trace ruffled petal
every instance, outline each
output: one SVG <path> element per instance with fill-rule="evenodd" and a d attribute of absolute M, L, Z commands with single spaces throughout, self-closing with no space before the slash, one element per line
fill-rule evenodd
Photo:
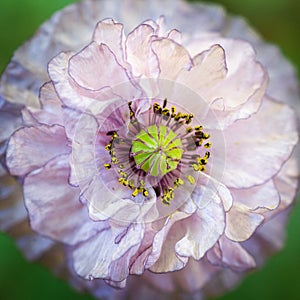
<path fill-rule="evenodd" d="M 27 107 L 22 110 L 22 116 L 24 121 L 27 126 L 37 126 L 41 124 L 45 124 L 50 126 L 55 124 L 64 126 L 64 123 L 62 113 L 62 104 L 57 95 L 52 82 L 49 82 L 44 84 L 41 88 L 40 92 L 40 96 L 41 108 L 33 108 Z"/>
<path fill-rule="evenodd" d="M 184 213 L 178 212 L 171 217 L 173 218 L 168 218 L 163 228 L 156 233 L 153 240 L 151 253 L 148 257 L 146 267 L 152 271 L 157 273 L 168 272 L 177 270 L 182 269 L 186 265 L 187 261 L 187 257 L 180 256 L 175 250 L 175 246 L 178 241 L 183 237 L 184 233 L 181 223 L 182 219 L 186 218 L 188 216 Z"/>
<path fill-rule="evenodd" d="M 193 191 L 191 197 L 193 201 L 196 205 L 200 209 L 208 205 L 213 201 L 217 202 L 217 203 L 221 202 L 223 206 L 225 212 L 229 211 L 233 203 L 233 198 L 230 190 L 223 184 L 217 180 L 203 173 L 200 173 L 198 179 L 197 183 L 197 187 Z"/>
<path fill-rule="evenodd" d="M 0 143 L 4 143 L 12 134 L 12 133 L 22 125 L 21 115 L 20 110 L 21 112 L 22 106 L 20 105 L 12 104 L 6 101 L 0 96 L 0 116 L 1 120 L 0 135 Z M 0 151 L 0 154 L 2 154 L 2 151 Z"/>
<path fill-rule="evenodd" d="M 181 70 L 177 79 L 177 81 L 187 86 L 191 89 L 200 94 L 201 97 L 205 96 L 205 92 L 210 89 L 217 85 L 219 81 L 224 79 L 227 73 L 227 69 L 226 65 L 224 49 L 219 45 L 212 45 L 210 49 L 203 52 L 193 59 L 194 65 L 190 70 Z M 213 101 L 214 99 L 208 97 L 207 101 Z M 186 101 L 189 99 L 183 99 Z"/>
<path fill-rule="evenodd" d="M 246 120 L 238 121 L 224 131 L 224 139 L 227 145 L 226 162 L 224 173 L 223 181 L 227 186 L 237 188 L 245 188 L 261 184 L 268 180 L 280 170 L 283 164 L 289 157 L 294 147 L 298 140 L 296 117 L 293 111 L 288 107 L 282 104 L 264 98 L 264 102 L 260 110 L 257 114 Z M 271 119 L 272 122 L 266 121 Z"/>
<path fill-rule="evenodd" d="M 85 240 L 94 235 L 97 231 L 101 229 L 101 224 L 95 224 L 88 217 L 87 210 L 79 201 L 79 193 L 78 189 L 68 186 L 67 183 L 69 173 L 68 156 L 60 156 L 49 162 L 44 167 L 33 172 L 26 176 L 24 184 L 24 196 L 26 206 L 29 212 L 30 222 L 33 229 L 38 232 L 55 240 L 58 240 L 72 245 Z M 45 218 L 49 221 L 44 222 Z M 53 207 L 57 208 L 54 211 Z"/>
<path fill-rule="evenodd" d="M 10 140 L 7 152 L 7 164 L 10 170 L 11 174 L 22 176 L 43 165 L 51 159 L 59 155 L 69 153 L 70 151 L 63 127 L 58 125 L 49 126 L 41 125 L 38 127 L 33 127 L 23 128 L 14 133 L 14 134 Z"/>
<path fill-rule="evenodd" d="M 261 223 L 264 221 L 264 217 L 258 213 L 252 211 L 248 208 L 242 204 L 234 203 L 230 211 L 226 215 L 226 226 L 225 233 L 228 238 L 234 241 L 240 242 L 249 239 L 250 237 Z"/>
<path fill-rule="evenodd" d="M 159 274 L 150 272 L 145 272 L 142 277 L 161 294 L 165 296 L 169 296 L 171 300 L 174 294 L 178 295 L 184 299 L 184 297 L 189 297 L 193 296 L 193 294 L 198 292 L 201 294 L 203 293 L 199 290 L 207 284 L 211 280 L 218 270 L 218 269 L 210 264 L 207 260 L 203 259 L 201 261 L 197 261 L 191 258 L 185 268 L 179 271 L 175 272 L 171 272 Z M 199 295 L 195 294 L 195 299 L 199 299 Z M 164 295 L 165 292 L 169 293 Z"/>
<path fill-rule="evenodd" d="M 97 136 L 98 123 L 96 119 L 91 115 L 87 114 L 82 114 L 75 111 L 65 110 L 66 116 L 66 121 L 68 125 L 68 133 L 72 138 L 72 154 L 70 162 L 71 168 L 71 172 L 70 183 L 76 186 L 80 186 L 81 190 L 84 191 L 92 178 L 98 174 L 97 166 L 98 165 L 95 159 L 95 144 Z M 72 118 L 72 116 L 76 116 L 76 118 Z"/>
<path fill-rule="evenodd" d="M 252 237 L 243 243 L 243 247 L 255 258 L 258 265 L 261 266 L 266 258 L 277 251 L 279 251 L 284 246 L 285 238 L 285 228 L 289 211 L 290 210 L 285 210 L 261 225 Z"/>
<path fill-rule="evenodd" d="M 205 208 L 199 209 L 190 217 L 182 221 L 182 225 L 185 230 L 185 234 L 183 238 L 176 243 L 175 249 L 178 254 L 182 256 L 190 256 L 198 260 L 202 258 L 205 254 L 217 241 L 223 232 L 225 223 L 224 216 L 223 208 L 221 203 L 215 202 L 212 198 L 212 200 Z"/>
<path fill-rule="evenodd" d="M 227 73 L 225 78 L 212 88 L 202 92 L 204 96 L 209 99 L 214 99 L 223 98 L 224 100 L 225 109 L 232 109 L 246 102 L 253 93 L 261 86 L 265 76 L 265 72 L 261 64 L 256 61 L 256 55 L 251 45 L 243 41 L 218 38 L 209 38 L 194 41 L 195 45 L 187 46 L 192 55 L 196 55 L 208 49 L 213 45 L 220 45 L 225 51 Z"/>
<path fill-rule="evenodd" d="M 261 208 L 269 210 L 273 210 L 277 208 L 280 202 L 280 195 L 277 190 L 275 184 L 274 186 L 273 179 L 261 185 L 256 186 L 246 189 L 231 189 L 231 192 L 235 201 L 240 203 L 246 206 L 253 211 L 257 210 Z"/>
<path fill-rule="evenodd" d="M 129 33 L 126 40 L 126 57 L 129 64 L 131 64 L 132 70 L 134 76 L 138 77 L 142 75 L 149 78 L 157 78 L 160 71 L 157 57 L 151 48 L 151 44 L 154 33 L 154 29 L 150 26 L 145 24 L 142 24 Z"/>
<path fill-rule="evenodd" d="M 299 170 L 299 166 L 296 157 L 293 155 L 284 165 L 283 167 L 275 178 L 274 183 L 280 195 L 280 201 L 279 210 L 281 210 L 285 209 L 289 206 L 291 205 L 297 194 L 298 186 Z"/>
<path fill-rule="evenodd" d="M 176 79 L 179 73 L 183 69 L 190 69 L 192 62 L 191 58 L 187 50 L 182 46 L 169 39 L 161 38 L 163 39 L 158 39 L 153 41 L 151 46 L 158 59 L 159 63 L 160 73 L 160 79 L 166 79 L 172 81 Z"/>
<path fill-rule="evenodd" d="M 22 199 L 22 194 L 21 187 L 12 177 L 7 174 L 3 174 L 1 177 L 0 192 L 0 230 L 6 231 L 6 230 L 10 229 L 13 225 L 17 224 L 27 218 L 27 212 L 24 206 Z"/>
<path fill-rule="evenodd" d="M 247 25 L 249 24 L 243 18 L 234 16 L 236 17 L 227 17 L 226 24 L 221 31 L 223 36 L 247 40 L 253 46 L 256 51 L 258 60 L 261 61 L 268 71 L 269 81 L 267 89 L 267 93 L 271 98 L 280 99 L 286 103 L 293 106 L 297 111 L 299 116 L 299 86 L 297 82 L 297 77 L 293 66 L 282 54 L 280 50 L 274 45 L 268 44 L 262 40 L 260 35 Z"/>
<path fill-rule="evenodd" d="M 69 79 L 68 67 L 69 59 L 72 57 L 73 53 L 70 52 L 66 53 L 61 53 L 51 60 L 48 66 L 48 72 L 57 93 L 61 102 L 67 106 L 71 108 L 77 109 L 83 111 L 88 111 L 90 106 L 93 104 L 93 100 L 76 92 L 73 87 Z"/>
<path fill-rule="evenodd" d="M 152 226 L 148 224 L 146 224 L 144 236 L 139 249 L 138 250 L 132 260 L 132 263 L 130 267 L 130 274 L 140 275 L 143 274 L 146 269 L 146 263 L 148 263 L 150 252 L 151 254 L 152 248 L 153 240 L 156 233 L 156 230 L 152 228 Z"/>
<path fill-rule="evenodd" d="M 218 244 L 212 249 L 208 252 L 207 256 L 210 262 L 214 265 L 223 266 L 227 266 L 232 269 L 238 271 L 245 271 L 254 268 L 256 264 L 254 259 L 239 243 L 231 241 L 224 236 L 223 235 L 220 239 Z"/>
<path fill-rule="evenodd" d="M 212 44 L 219 44 L 225 51 L 227 73 L 225 77 L 217 82 L 209 88 L 203 88 L 199 93 L 206 102 L 211 103 L 210 108 L 219 120 L 219 124 L 220 128 L 225 128 L 236 120 L 247 118 L 258 110 L 260 106 L 262 98 L 266 90 L 267 82 L 267 75 L 261 64 L 256 61 L 256 55 L 252 47 L 247 43 L 242 41 L 209 37 L 211 38 L 204 38 L 200 40 L 193 40 L 192 44 L 186 46 L 193 55 L 195 55 L 202 51 L 207 51 Z"/>
<path fill-rule="evenodd" d="M 107 227 L 96 235 L 74 248 L 73 253 L 75 271 L 81 276 L 86 279 L 97 278 L 104 278 L 115 281 L 122 281 L 128 276 L 129 270 L 130 260 L 140 245 L 144 232 L 142 224 L 135 224 L 130 226 L 127 230 L 125 228 L 125 233 L 121 240 L 116 243 L 116 236 L 124 231 L 124 227 L 118 230 L 112 230 L 107 222 Z M 115 272 L 116 267 L 119 272 Z"/>
<path fill-rule="evenodd" d="M 97 24 L 96 28 L 93 35 L 93 40 L 99 44 L 103 44 L 107 45 L 114 54 L 116 58 L 117 62 L 123 66 L 126 66 L 124 59 L 123 45 L 124 43 L 124 31 L 123 24 L 116 22 L 112 19 L 105 19 Z"/>
<path fill-rule="evenodd" d="M 121 66 L 117 61 L 115 55 L 107 45 L 103 44 L 98 45 L 97 43 L 93 42 L 80 52 L 72 57 L 69 62 L 69 73 L 71 77 L 79 86 L 79 88 L 83 88 L 86 92 L 90 91 L 100 91 L 104 88 L 110 87 L 116 95 L 121 95 L 125 99 L 131 99 L 135 98 L 136 90 L 127 74 L 126 69 Z"/>

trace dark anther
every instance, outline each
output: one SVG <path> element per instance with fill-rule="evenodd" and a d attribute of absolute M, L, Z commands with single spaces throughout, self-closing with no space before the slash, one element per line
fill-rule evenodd
<path fill-rule="evenodd" d="M 161 194 L 161 190 L 159 186 L 154 186 L 153 188 L 157 197 L 159 197 Z"/>

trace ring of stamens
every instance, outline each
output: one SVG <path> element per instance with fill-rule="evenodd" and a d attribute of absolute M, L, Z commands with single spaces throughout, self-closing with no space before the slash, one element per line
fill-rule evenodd
<path fill-rule="evenodd" d="M 132 190 L 132 197 L 142 194 L 145 198 L 149 196 L 149 192 L 147 186 L 151 185 L 164 205 L 169 205 L 175 196 L 176 190 L 185 184 L 194 185 L 196 181 L 194 176 L 190 174 L 186 176 L 182 172 L 182 167 L 187 165 L 194 172 L 205 172 L 210 156 L 210 152 L 211 142 L 206 141 L 210 138 L 209 134 L 205 133 L 201 125 L 191 126 L 194 115 L 177 111 L 175 105 L 167 109 L 167 100 L 165 99 L 162 106 L 157 102 L 145 113 L 149 113 L 149 127 L 139 123 L 132 106 L 132 102 L 128 102 L 130 121 L 129 130 L 131 137 L 123 137 L 121 133 L 113 131 L 107 133 L 111 138 L 110 142 L 105 146 L 111 157 L 110 163 L 104 163 L 105 170 L 116 169 L 119 177 L 118 182 L 124 186 Z M 198 153 L 198 149 L 202 147 L 206 150 L 202 155 Z M 155 177 L 156 181 L 151 180 Z"/>

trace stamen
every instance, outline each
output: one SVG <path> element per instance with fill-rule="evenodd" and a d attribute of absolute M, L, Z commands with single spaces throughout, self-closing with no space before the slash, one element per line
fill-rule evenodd
<path fill-rule="evenodd" d="M 111 164 L 105 163 L 104 166 L 106 170 L 112 169 L 111 168 Z"/>
<path fill-rule="evenodd" d="M 184 184 L 184 181 L 182 179 L 178 178 L 174 181 L 174 188 L 177 188 Z"/>
<path fill-rule="evenodd" d="M 189 183 L 190 181 L 190 184 L 194 185 L 195 183 L 195 179 L 192 175 L 188 175 L 188 178 L 187 176 Z"/>
<path fill-rule="evenodd" d="M 167 98 L 165 98 L 163 103 L 163 107 L 164 109 L 167 105 Z"/>

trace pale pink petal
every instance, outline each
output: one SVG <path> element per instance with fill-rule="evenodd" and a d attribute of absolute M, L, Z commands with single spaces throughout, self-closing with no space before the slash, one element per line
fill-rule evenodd
<path fill-rule="evenodd" d="M 236 270 L 243 271 L 247 270 L 248 269 L 254 268 L 256 265 L 254 258 L 238 243 L 231 241 L 224 236 L 220 239 L 220 246 L 222 253 L 223 262 L 230 267 Z"/>
<path fill-rule="evenodd" d="M 11 136 L 13 132 L 19 128 L 22 124 L 21 115 L 20 110 L 21 112 L 22 106 L 20 105 L 12 104 L 6 101 L 0 96 L 0 116 L 1 120 L 0 135 L 0 143 L 4 142 Z M 1 148 L 0 153 L 1 154 L 2 153 Z"/>
<path fill-rule="evenodd" d="M 176 290 L 176 284 L 172 275 L 174 273 L 161 273 L 161 274 L 148 271 L 147 271 L 142 275 L 144 280 L 149 283 L 150 286 L 158 291 L 162 293 L 165 292 L 171 293 Z"/>
<path fill-rule="evenodd" d="M 274 186 L 273 180 L 269 180 L 269 181 L 260 185 L 245 189 L 230 189 L 233 196 L 234 201 L 238 202 L 246 206 L 252 210 L 256 210 L 260 208 L 265 208 L 269 210 L 273 210 L 277 208 L 280 202 L 280 195 L 277 190 L 275 184 Z"/>
<path fill-rule="evenodd" d="M 207 284 L 213 277 L 218 270 L 217 268 L 213 266 L 208 262 L 204 259 L 197 261 L 191 258 L 185 268 L 176 272 L 171 272 L 159 274 L 150 272 L 144 272 L 143 277 L 147 282 L 161 293 L 166 292 L 189 297 Z M 168 294 L 171 296 L 172 300 L 172 294 Z"/>
<path fill-rule="evenodd" d="M 203 257 L 208 250 L 215 244 L 223 232 L 224 230 L 224 214 L 222 204 L 214 202 L 214 200 L 210 200 L 212 201 L 205 208 L 199 209 L 191 216 L 182 221 L 182 225 L 185 230 L 185 234 L 183 238 L 176 243 L 175 249 L 178 254 L 182 256 L 192 256 L 193 258 L 198 260 Z"/>
<path fill-rule="evenodd" d="M 168 33 L 167 38 L 172 40 L 179 44 L 182 44 L 182 34 L 179 30 L 175 29 L 173 29 Z"/>
<path fill-rule="evenodd" d="M 99 44 L 106 44 L 109 48 L 115 55 L 118 62 L 120 64 L 123 66 L 126 66 L 124 60 L 123 45 L 124 33 L 123 24 L 119 23 L 112 19 L 105 19 L 97 24 L 96 28 L 93 35 L 93 40 Z"/>
<path fill-rule="evenodd" d="M 44 254 L 52 248 L 55 243 L 53 240 L 44 237 L 40 235 L 38 235 L 32 232 L 31 234 L 20 236 L 16 241 L 17 246 L 23 251 L 26 256 L 27 259 L 31 261 L 39 259 Z"/>
<path fill-rule="evenodd" d="M 254 232 L 260 224 L 264 221 L 264 217 L 258 213 L 252 212 L 249 208 L 242 204 L 234 203 L 230 211 L 226 215 L 226 224 L 225 233 L 228 238 L 234 241 L 240 242 L 249 239 Z"/>
<path fill-rule="evenodd" d="M 157 218 L 158 214 L 155 208 L 155 204 L 156 197 L 154 191 L 149 190 L 149 200 L 145 202 L 134 201 L 132 195 L 132 191 L 119 184 L 117 180 L 112 173 L 107 173 L 106 177 L 101 179 L 101 178 L 95 177 L 83 193 L 83 198 L 88 204 L 90 218 L 96 221 L 99 220 L 106 220 L 110 219 L 119 224 L 128 225 L 133 222 L 139 222 L 143 219 L 143 222 L 150 222 Z"/>
<path fill-rule="evenodd" d="M 283 164 L 289 157 L 298 139 L 296 120 L 294 112 L 288 107 L 268 99 L 264 99 L 264 102 L 260 110 L 257 114 L 246 120 L 241 120 L 236 122 L 224 131 L 224 139 L 227 145 L 226 160 L 223 181 L 227 186 L 237 188 L 245 188 L 260 184 L 266 181 L 276 174 L 281 168 Z M 271 122 L 266 120 L 273 120 Z"/>
<path fill-rule="evenodd" d="M 154 237 L 152 245 L 152 249 L 151 253 L 147 259 L 146 267 L 150 267 L 150 270 L 156 273 L 168 272 L 177 270 L 182 269 L 186 264 L 189 258 L 178 255 L 175 251 L 175 246 L 178 241 L 182 238 L 185 232 L 184 231 L 180 221 L 181 220 L 188 216 L 184 213 L 176 212 L 172 218 L 167 219 L 166 223 L 163 227 Z"/>
<path fill-rule="evenodd" d="M 199 298 L 198 292 L 202 295 L 202 289 L 213 279 L 216 274 L 218 270 L 215 266 L 213 266 L 205 259 L 198 261 L 190 257 L 189 262 L 185 268 L 176 273 L 170 274 L 174 279 L 173 279 L 176 284 L 176 288 L 184 293 L 188 293 L 184 296 L 188 297 L 195 292 L 195 299 Z"/>
<path fill-rule="evenodd" d="M 254 50 L 248 43 L 242 41 L 210 37 L 206 39 L 194 40 L 187 48 L 194 55 L 206 50 L 213 44 L 218 44 L 225 50 L 226 64 L 228 72 L 225 78 L 209 89 L 203 89 L 200 94 L 206 102 L 212 103 L 212 109 L 216 111 L 221 123 L 221 128 L 226 127 L 237 119 L 246 118 L 257 111 L 260 105 L 262 97 L 266 90 L 267 76 L 260 63 L 256 61 L 256 56 Z M 216 105 L 215 99 L 222 99 L 222 105 Z"/>
<path fill-rule="evenodd" d="M 253 30 L 243 18 L 234 16 L 236 17 L 227 18 L 227 23 L 226 30 L 222 32 L 225 36 L 246 40 L 252 44 L 257 53 L 258 60 L 261 61 L 268 71 L 269 81 L 267 92 L 269 96 L 275 99 L 281 99 L 286 103 L 293 106 L 299 113 L 299 107 L 298 103 L 299 93 L 299 86 L 297 82 L 297 77 L 293 65 L 284 57 L 279 49 L 274 45 L 265 43 L 259 34 Z"/>
<path fill-rule="evenodd" d="M 152 226 L 148 224 L 146 224 L 145 231 L 145 233 L 142 241 L 140 247 L 133 258 L 132 259 L 132 264 L 130 267 L 130 274 L 134 274 L 139 275 L 143 274 L 146 269 L 146 263 L 150 254 L 152 250 L 152 246 L 154 235 L 156 234 L 156 230 L 152 228 Z"/>
<path fill-rule="evenodd" d="M 223 98 L 227 110 L 238 106 L 246 102 L 251 95 L 260 87 L 265 77 L 265 73 L 261 65 L 257 62 L 255 53 L 251 45 L 243 41 L 217 38 L 212 39 L 201 39 L 199 42 L 195 41 L 195 53 L 192 49 L 192 55 L 197 55 L 199 52 L 204 51 L 210 48 L 212 44 L 219 44 L 224 49 L 226 60 L 227 72 L 225 80 L 219 82 L 219 84 L 204 92 L 205 97 L 212 99 Z"/>
<path fill-rule="evenodd" d="M 0 215 L 0 230 L 5 231 L 9 229 L 16 224 L 17 224 L 27 218 L 27 212 L 24 206 L 22 192 L 20 184 L 12 177 L 7 174 L 3 174 L 0 178 L 1 178 L 0 191 L 0 208 L 1 206 Z"/>
<path fill-rule="evenodd" d="M 100 91 L 104 88 L 111 87 L 115 94 L 121 95 L 126 99 L 131 99 L 135 98 L 136 90 L 127 73 L 125 68 L 124 68 L 118 63 L 114 54 L 105 44 L 98 45 L 97 43 L 93 42 L 80 52 L 72 57 L 69 62 L 69 73 L 72 79 L 82 88 L 86 90 Z"/>
<path fill-rule="evenodd" d="M 245 273 L 244 272 L 234 271 L 229 268 L 218 268 L 215 273 L 215 276 L 212 276 L 206 286 L 204 286 L 202 290 L 200 292 L 202 296 L 202 297 L 209 298 L 214 298 L 221 295 L 225 292 L 234 288 L 239 284 L 243 277 Z"/>
<path fill-rule="evenodd" d="M 193 191 L 191 198 L 198 208 L 202 208 L 210 204 L 212 200 L 218 203 L 222 203 L 225 212 L 229 211 L 233 203 L 233 198 L 230 190 L 223 184 L 214 178 L 209 176 L 204 173 L 200 173 L 197 182 L 197 187 Z"/>
<path fill-rule="evenodd" d="M 57 94 L 53 84 L 50 80 L 42 86 L 40 90 L 39 99 L 41 103 L 41 107 L 44 111 L 55 115 L 56 115 L 58 119 L 61 115 L 61 108 L 62 104 Z"/>
<path fill-rule="evenodd" d="M 61 53 L 49 62 L 48 69 L 49 75 L 52 81 L 56 91 L 62 103 L 72 108 L 84 111 L 88 111 L 93 102 L 93 99 L 87 97 L 80 94 L 74 89 L 69 77 L 68 68 L 69 59 L 73 56 L 74 53 L 69 52 L 67 53 Z"/>
<path fill-rule="evenodd" d="M 13 177 L 1 172 L 0 173 L 0 205 L 1 209 L 0 214 L 0 229 L 6 231 L 10 236 L 14 238 L 17 246 L 28 260 L 36 260 L 41 259 L 45 256 L 50 255 L 47 262 L 51 264 L 51 270 L 56 267 L 53 257 L 51 258 L 52 247 L 56 244 L 53 241 L 44 237 L 40 236 L 32 231 L 29 225 L 28 214 L 24 205 L 22 189 L 20 185 Z"/>
<path fill-rule="evenodd" d="M 203 52 L 193 59 L 195 65 L 189 70 L 181 70 L 177 79 L 177 81 L 185 85 L 186 85 L 197 93 L 205 100 L 209 101 L 213 101 L 213 98 L 209 98 L 207 99 L 204 97 L 207 92 L 207 90 L 212 88 L 217 85 L 219 81 L 224 79 L 227 73 L 227 69 L 226 65 L 224 49 L 219 45 L 212 45 L 210 49 Z M 185 101 L 188 99 L 184 99 Z"/>
<path fill-rule="evenodd" d="M 121 233 L 124 229 L 124 228 L 112 230 L 107 222 L 107 227 L 97 234 L 85 242 L 80 244 L 73 250 L 74 266 L 76 272 L 81 276 L 87 279 L 92 278 L 105 278 L 109 280 L 120 281 L 124 280 L 129 275 L 129 269 L 130 259 L 139 246 L 143 237 L 144 232 L 141 225 L 137 224 L 130 226 L 121 240 L 117 242 L 115 240 L 116 235 Z M 120 272 L 114 272 L 114 268 L 118 268 Z M 135 248 L 135 251 L 130 251 Z"/>
<path fill-rule="evenodd" d="M 177 222 L 169 231 L 167 236 L 162 244 L 162 248 L 160 252 L 160 256 L 158 260 L 148 269 L 156 273 L 160 273 L 167 272 L 177 271 L 185 267 L 188 261 L 188 257 L 178 255 L 175 251 L 175 246 L 178 241 L 182 238 L 184 234 L 184 230 L 181 226 L 180 222 Z"/>
<path fill-rule="evenodd" d="M 24 184 L 24 196 L 26 206 L 29 212 L 30 222 L 33 229 L 38 232 L 53 239 L 65 242 L 72 245 L 87 239 L 101 229 L 101 224 L 92 222 L 88 217 L 87 210 L 79 201 L 79 190 L 67 185 L 69 170 L 68 161 L 66 156 L 62 157 L 60 156 L 52 160 L 43 167 L 33 172 L 26 176 Z M 52 209 L 55 205 L 55 210 Z"/>
<path fill-rule="evenodd" d="M 243 243 L 243 247 L 256 259 L 257 264 L 261 266 L 264 262 L 267 257 L 283 248 L 285 242 L 286 230 L 285 228 L 290 210 L 285 210 L 280 213 L 266 222 L 262 224 L 251 238 Z"/>
<path fill-rule="evenodd" d="M 175 80 L 182 69 L 190 69 L 192 62 L 189 54 L 186 49 L 182 46 L 169 39 L 165 39 L 157 39 L 152 42 L 151 46 L 154 52 L 157 56 L 159 61 L 160 75 L 160 79 Z"/>
<path fill-rule="evenodd" d="M 62 113 L 62 104 L 57 95 L 52 82 L 48 82 L 42 86 L 40 92 L 40 96 L 41 108 L 32 108 L 28 107 L 23 109 L 22 114 L 23 119 L 27 126 L 37 125 L 41 124 L 45 124 L 50 126 L 56 124 L 60 125 L 64 125 Z"/>
<path fill-rule="evenodd" d="M 20 201 L 17 201 L 7 207 L 2 207 L 3 203 L 0 202 L 1 206 L 0 217 L 0 228 L 3 232 L 7 230 L 14 225 L 22 221 L 26 218 L 27 218 L 27 212 L 24 206 L 24 203 Z M 21 192 L 18 197 L 22 197 Z M 2 189 L 1 192 L 2 194 Z"/>
<path fill-rule="evenodd" d="M 208 128 L 225 129 L 236 121 L 240 119 L 245 119 L 249 118 L 252 114 L 256 113 L 260 107 L 261 103 L 261 100 L 264 96 L 267 85 L 268 79 L 265 72 L 260 86 L 252 92 L 254 93 L 249 96 L 246 102 L 232 109 L 226 109 L 225 103 L 225 99 L 221 97 L 222 98 L 215 98 L 210 109 L 205 117 L 205 121 Z M 210 121 L 210 119 L 214 120 L 216 119 L 219 121 L 215 124 L 214 121 Z"/>
<path fill-rule="evenodd" d="M 47 66 L 48 62 L 56 55 L 62 51 L 68 49 L 78 50 L 89 42 L 95 25 L 101 19 L 116 12 L 111 5 L 95 5 L 96 2 L 88 1 L 70 6 L 58 12 L 42 25 L 33 37 L 16 51 L 12 60 L 1 79 L 0 92 L 8 101 L 24 104 L 33 107 L 39 107 L 38 94 L 39 90 L 43 83 L 48 81 Z"/>
<path fill-rule="evenodd" d="M 79 113 L 75 111 L 70 111 L 68 108 L 65 112 L 68 131 L 68 135 L 72 137 L 72 153 L 70 161 L 71 169 L 71 174 L 70 183 L 80 187 L 83 192 L 94 176 L 96 176 L 98 173 L 97 163 L 95 159 L 95 145 L 97 137 L 98 123 L 96 119 L 92 115 Z M 71 117 L 76 116 L 76 119 Z M 103 153 L 105 154 L 104 148 Z"/>
<path fill-rule="evenodd" d="M 254 258 L 238 243 L 232 241 L 223 236 L 220 239 L 218 244 L 212 249 L 208 253 L 208 258 L 211 263 L 215 265 L 223 266 L 227 266 L 232 269 L 238 271 L 245 271 L 254 268 L 256 265 Z"/>
<path fill-rule="evenodd" d="M 70 151 L 63 127 L 58 125 L 49 126 L 41 125 L 38 127 L 26 127 L 19 130 L 14 134 L 10 140 L 7 152 L 7 164 L 10 170 L 11 174 L 22 176 L 43 165 L 51 159 L 59 155 L 69 153 Z"/>
<path fill-rule="evenodd" d="M 137 77 L 143 75 L 149 78 L 157 78 L 160 71 L 158 63 L 158 59 L 151 47 L 152 36 L 154 35 L 154 30 L 150 25 L 142 24 L 129 33 L 126 40 L 126 57 L 129 64 L 131 64 L 133 75 Z"/>
<path fill-rule="evenodd" d="M 298 189 L 299 167 L 297 159 L 293 155 L 284 165 L 283 167 L 275 178 L 274 183 L 280 195 L 280 204 L 279 208 L 280 210 L 285 209 L 290 205 L 291 205 L 297 193 Z"/>
<path fill-rule="evenodd" d="M 96 112 L 98 112 L 100 107 L 104 101 L 120 98 L 116 95 L 114 95 L 110 87 L 104 87 L 99 91 L 92 91 L 81 87 L 70 77 L 69 70 L 69 61 L 74 53 L 68 52 L 63 52 L 50 61 L 48 68 L 49 76 L 50 76 L 56 92 L 60 100 L 64 105 L 76 110 L 90 113 L 94 113 L 92 109 L 96 109 Z M 126 83 L 124 89 L 126 89 L 127 87 Z"/>

